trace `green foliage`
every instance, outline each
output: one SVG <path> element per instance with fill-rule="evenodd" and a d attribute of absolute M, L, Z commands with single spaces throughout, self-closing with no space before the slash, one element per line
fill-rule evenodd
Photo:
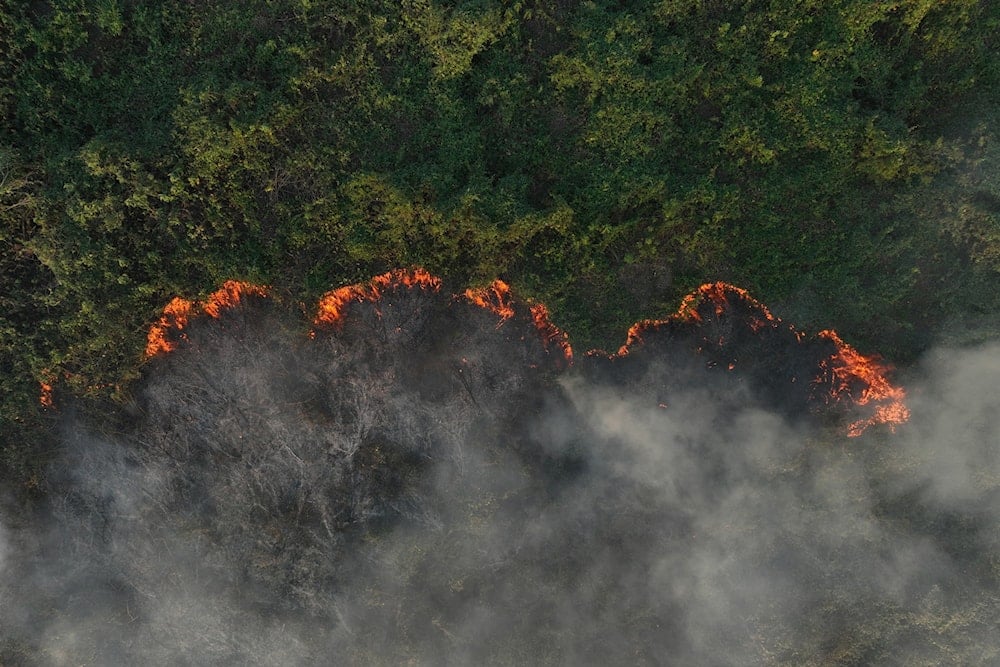
<path fill-rule="evenodd" d="M 972 0 L 809 0 L 776 2 L 556 0 L 32 0 L 0 2 L 0 481 L 28 498 L 39 492 L 53 448 L 56 414 L 39 403 L 40 382 L 54 384 L 57 400 L 126 402 L 130 380 L 140 372 L 147 328 L 173 294 L 197 298 L 231 277 L 265 283 L 307 313 L 323 291 L 399 266 L 423 265 L 459 288 L 504 277 L 522 294 L 546 303 L 577 349 L 618 348 L 631 321 L 672 311 L 683 295 L 704 281 L 724 279 L 746 287 L 782 317 L 810 330 L 832 326 L 858 347 L 906 364 L 939 340 L 958 344 L 1000 336 L 1000 14 L 995 3 Z M 976 638 L 990 635 L 979 610 L 996 609 L 995 587 L 983 586 L 955 605 L 926 597 L 916 618 L 907 606 L 852 608 L 852 618 L 817 616 L 814 644 L 761 646 L 777 664 L 881 664 L 901 659 L 877 653 L 879 646 L 911 645 L 959 665 L 996 662 Z M 912 463 L 901 460 L 862 461 L 877 481 Z M 881 519 L 922 521 L 909 506 L 879 508 Z M 0 654 L 28 661 L 32 650 L 0 639 Z M 953 529 L 957 554 L 975 530 Z M 836 646 L 824 644 L 832 626 L 844 629 Z M 995 585 L 1000 565 L 993 560 L 984 576 Z M 414 573 L 423 556 L 414 552 L 403 565 Z M 876 445 L 865 450 L 890 458 L 893 448 Z M 948 532 L 939 526 L 916 526 L 928 534 Z"/>
<path fill-rule="evenodd" d="M 460 285 L 501 276 L 550 306 L 580 347 L 617 347 L 629 321 L 661 312 L 702 281 L 723 278 L 746 286 L 786 317 L 814 327 L 836 325 L 849 340 L 906 361 L 927 347 L 937 325 L 960 318 L 993 336 L 1000 302 L 993 285 L 1000 267 L 996 36 L 1000 19 L 991 3 L 845 0 L 803 3 L 476 1 L 291 0 L 195 3 L 178 0 L 52 0 L 29 3 L 0 2 L 0 106 L 4 120 L 0 209 L 3 224 L 4 364 L 17 379 L 5 393 L 4 414 L 33 414 L 32 386 L 44 372 L 70 372 L 80 392 L 119 385 L 139 364 L 145 327 L 173 293 L 196 296 L 235 276 L 270 283 L 306 304 L 327 289 L 399 265 L 422 264 Z"/>

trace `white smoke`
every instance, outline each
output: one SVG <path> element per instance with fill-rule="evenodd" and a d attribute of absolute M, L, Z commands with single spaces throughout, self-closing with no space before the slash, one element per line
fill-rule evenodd
<path fill-rule="evenodd" d="M 1000 343 L 964 349 L 938 349 L 929 354 L 918 370 L 909 400 L 914 416 L 896 447 L 901 451 L 900 459 L 914 469 L 910 482 L 918 485 L 921 498 L 943 507 L 974 509 L 1000 515 L 997 492 L 1000 487 Z"/>
<path fill-rule="evenodd" d="M 396 342 L 390 329 L 309 342 L 264 317 L 248 317 L 221 330 L 190 328 L 191 340 L 203 348 L 175 352 L 141 385 L 134 433 L 92 438 L 73 428 L 54 471 L 53 503 L 33 521 L 0 528 L 0 627 L 14 644 L 0 645 L 0 661 L 61 665 L 82 663 L 413 664 L 661 664 L 765 665 L 987 663 L 1000 653 L 995 627 L 1000 619 L 1000 397 L 1000 346 L 936 351 L 908 374 L 912 423 L 848 440 L 836 429 L 790 419 L 755 400 L 750 386 L 735 392 L 678 380 L 656 365 L 626 383 L 570 372 L 559 380 L 526 374 L 508 360 L 521 342 L 490 325 L 464 332 L 450 320 L 438 326 L 419 308 L 433 330 Z M 653 396 L 665 376 L 676 382 L 664 407 Z"/>
<path fill-rule="evenodd" d="M 9 549 L 7 533 L 4 524 L 2 515 L 0 515 L 0 575 L 1 577 L 6 567 Z"/>

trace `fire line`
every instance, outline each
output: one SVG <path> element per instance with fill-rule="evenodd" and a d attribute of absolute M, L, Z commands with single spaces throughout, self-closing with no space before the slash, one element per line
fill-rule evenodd
<path fill-rule="evenodd" d="M 679 328 L 703 333 L 694 355 L 723 355 L 706 361 L 707 368 L 721 368 L 734 373 L 743 363 L 737 349 L 732 349 L 726 331 L 749 337 L 778 334 L 800 346 L 825 346 L 834 353 L 817 360 L 812 386 L 801 389 L 810 392 L 810 400 L 827 405 L 840 404 L 869 413 L 850 422 L 845 434 L 856 438 L 872 425 L 885 424 L 892 430 L 911 416 L 905 404 L 905 390 L 886 379 L 890 368 L 875 357 L 863 355 L 841 339 L 835 331 L 827 329 L 810 336 L 784 323 L 744 289 L 720 281 L 704 284 L 682 300 L 676 312 L 664 319 L 644 319 L 629 327 L 625 342 L 614 355 L 595 350 L 587 353 L 584 364 L 593 359 L 622 360 L 647 345 L 648 339 Z M 372 278 L 369 282 L 335 288 L 319 299 L 311 338 L 321 329 L 338 330 L 344 325 L 346 313 L 356 304 L 369 303 L 377 306 L 398 290 L 416 290 L 430 294 L 441 293 L 443 281 L 420 267 L 390 271 Z M 146 358 L 170 352 L 187 340 L 186 329 L 192 319 L 203 316 L 218 319 L 226 311 L 237 307 L 245 296 L 267 297 L 268 288 L 239 281 L 228 281 L 201 303 L 175 297 L 166 305 L 160 318 L 148 330 Z M 545 304 L 522 304 L 505 281 L 495 280 L 485 287 L 469 288 L 451 298 L 451 303 L 469 303 L 497 316 L 497 330 L 514 320 L 530 322 L 545 352 L 557 351 L 562 359 L 561 369 L 573 364 L 574 356 L 567 334 L 551 323 Z M 42 384 L 41 405 L 51 407 L 52 384 Z M 793 375 L 788 381 L 791 385 L 798 379 Z"/>

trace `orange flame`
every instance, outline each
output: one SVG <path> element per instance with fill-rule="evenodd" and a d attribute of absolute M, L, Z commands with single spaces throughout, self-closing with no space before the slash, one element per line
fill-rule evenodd
<path fill-rule="evenodd" d="M 841 339 L 834 330 L 825 330 L 816 334 L 833 342 L 838 351 L 823 364 L 824 369 L 832 375 L 833 384 L 828 400 L 839 401 L 846 397 L 850 399 L 857 405 L 877 404 L 872 415 L 865 419 L 858 420 L 850 424 L 847 433 L 849 437 L 859 437 L 869 426 L 886 423 L 893 432 L 896 426 L 906 422 L 911 414 L 904 403 L 905 389 L 890 384 L 884 374 L 890 369 L 874 357 L 862 355 Z M 858 397 L 853 394 L 858 386 L 863 387 Z"/>
<path fill-rule="evenodd" d="M 83 389 L 88 395 L 93 395 L 106 389 L 120 390 L 120 384 L 88 382 L 85 376 L 64 370 L 57 374 L 49 370 L 44 370 L 42 374 L 43 379 L 39 380 L 39 404 L 46 410 L 56 408 L 54 396 L 55 385 L 61 375 L 63 383 L 69 383 L 78 390 Z"/>
<path fill-rule="evenodd" d="M 465 297 L 474 304 L 492 312 L 499 316 L 500 320 L 497 325 L 498 329 L 507 319 L 513 318 L 514 314 L 511 292 L 508 284 L 496 278 L 489 286 L 481 288 L 469 288 L 464 293 Z"/>
<path fill-rule="evenodd" d="M 219 318 L 224 310 L 230 309 L 238 305 L 245 295 L 266 296 L 268 288 L 247 282 L 228 280 L 202 303 L 196 303 L 181 297 L 175 297 L 164 308 L 163 313 L 156 324 L 152 325 L 148 333 L 145 354 L 147 358 L 176 349 L 178 343 L 173 339 L 185 340 L 187 335 L 183 333 L 191 318 L 199 314 L 199 310 L 213 318 Z"/>
<path fill-rule="evenodd" d="M 698 307 L 706 301 L 714 305 L 716 317 L 723 315 L 733 296 L 738 296 L 750 306 L 754 314 L 748 324 L 755 333 L 767 326 L 776 326 L 779 322 L 764 304 L 755 299 L 745 289 L 720 281 L 701 285 L 698 289 L 684 297 L 676 312 L 667 318 L 662 320 L 648 319 L 634 323 L 629 329 L 625 343 L 620 348 L 616 356 L 626 356 L 631 345 L 642 341 L 642 334 L 647 330 L 656 328 L 672 322 L 697 323 L 703 321 Z"/>
<path fill-rule="evenodd" d="M 337 326 L 341 325 L 345 308 L 352 302 L 377 301 L 387 289 L 400 286 L 410 288 L 428 289 L 435 292 L 441 290 L 441 280 L 424 269 L 419 267 L 411 270 L 397 269 L 375 277 L 368 284 L 358 284 L 338 288 L 323 295 L 318 304 L 318 311 L 313 323 L 317 325 L 323 324 Z"/>
<path fill-rule="evenodd" d="M 875 405 L 870 417 L 852 422 L 847 429 L 848 437 L 857 437 L 870 426 L 877 424 L 887 424 L 891 430 L 908 420 L 910 413 L 904 402 L 905 390 L 890 383 L 886 377 L 889 368 L 877 362 L 875 358 L 862 355 L 846 343 L 832 330 L 820 331 L 817 337 L 832 341 L 837 351 L 833 356 L 821 363 L 821 371 L 814 384 L 830 383 L 832 387 L 827 402 L 848 399 L 856 406 Z M 745 290 L 721 281 L 703 285 L 683 299 L 677 311 L 668 318 L 661 320 L 647 319 L 633 324 L 629 329 L 626 341 L 615 356 L 620 357 L 627 355 L 634 344 L 641 343 L 645 332 L 673 322 L 694 324 L 703 322 L 701 305 L 707 302 L 713 305 L 717 317 L 722 315 L 735 297 L 749 306 L 749 327 L 756 333 L 767 327 L 781 326 L 781 320 L 773 315 L 765 305 L 755 299 Z M 806 334 L 788 325 L 798 342 L 803 343 L 809 338 Z M 730 362 L 727 366 L 729 370 L 735 370 L 735 363 Z M 720 347 L 726 341 L 719 339 Z"/>
<path fill-rule="evenodd" d="M 642 333 L 648 329 L 652 329 L 667 323 L 670 319 L 663 320 L 647 319 L 639 321 L 630 326 L 627 332 L 626 341 L 619 349 L 615 356 L 626 356 L 629 352 L 629 348 L 634 344 L 642 341 Z M 595 350 L 593 352 L 596 356 L 602 353 Z M 697 313 L 693 314 L 697 317 Z"/>
<path fill-rule="evenodd" d="M 715 316 L 722 316 L 730 302 L 732 296 L 737 296 L 748 304 L 755 313 L 749 324 L 752 330 L 756 332 L 766 326 L 773 326 L 779 322 L 764 304 L 752 297 L 747 290 L 721 281 L 701 285 L 696 291 L 684 297 L 678 309 L 671 319 L 692 322 L 699 322 L 703 319 L 698 311 L 698 306 L 706 300 L 715 306 Z"/>
<path fill-rule="evenodd" d="M 145 354 L 147 358 L 162 353 L 173 351 L 176 347 L 176 343 L 168 337 L 168 331 L 181 331 L 186 327 L 194 307 L 194 303 L 181 297 L 174 297 L 164 308 L 163 313 L 158 322 L 150 327 L 147 337 L 147 343 Z M 182 332 L 179 337 L 183 338 L 185 336 Z"/>
<path fill-rule="evenodd" d="M 721 316 L 725 311 L 731 296 L 735 294 L 751 306 L 755 314 L 748 324 L 755 333 L 766 326 L 773 326 L 779 322 L 764 304 L 752 297 L 747 290 L 721 281 L 716 282 L 703 284 L 695 291 L 684 298 L 674 317 L 678 319 L 700 321 L 701 317 L 697 310 L 697 306 L 706 299 L 714 305 L 716 316 Z"/>
<path fill-rule="evenodd" d="M 496 326 L 500 328 L 505 322 L 515 316 L 513 295 L 508 284 L 500 279 L 496 279 L 486 287 L 465 289 L 464 295 L 467 300 L 480 307 L 497 315 L 499 320 Z M 544 304 L 538 303 L 529 307 L 533 322 L 546 351 L 553 345 L 559 349 L 568 363 L 572 363 L 573 355 L 567 334 L 550 322 L 548 309 Z"/>
<path fill-rule="evenodd" d="M 210 295 L 202 306 L 203 312 L 214 318 L 218 318 L 223 310 L 230 309 L 238 305 L 243 295 L 252 295 L 262 297 L 266 296 L 266 288 L 247 282 L 229 280 L 224 283 L 220 289 Z"/>
<path fill-rule="evenodd" d="M 814 379 L 814 385 L 830 384 L 831 388 L 826 398 L 828 402 L 848 399 L 857 406 L 875 405 L 871 416 L 850 423 L 847 435 L 855 437 L 874 424 L 887 424 L 891 429 L 907 420 L 910 414 L 904 403 L 905 390 L 889 383 L 885 374 L 889 369 L 872 358 L 864 356 L 845 343 L 833 330 L 825 330 L 816 335 L 833 343 L 837 352 L 822 362 L 819 376 Z M 663 320 L 647 319 L 633 324 L 629 329 L 625 344 L 610 358 L 626 356 L 648 331 L 669 324 L 699 324 L 709 315 L 704 306 L 714 307 L 715 316 L 720 317 L 736 304 L 742 306 L 741 316 L 753 332 L 780 326 L 782 322 L 745 290 L 721 281 L 703 285 L 683 299 L 676 312 Z M 224 310 L 235 307 L 245 295 L 266 296 L 266 288 L 243 282 L 228 281 L 201 304 L 177 297 L 168 303 L 157 323 L 149 329 L 146 351 L 147 357 L 175 349 L 179 341 L 186 339 L 185 329 L 190 319 L 202 313 L 217 319 Z M 421 268 L 394 270 L 375 277 L 367 283 L 341 287 L 327 293 L 320 299 L 314 323 L 318 325 L 341 326 L 346 308 L 352 303 L 378 301 L 387 291 L 401 287 L 439 292 L 443 281 Z M 485 287 L 468 289 L 459 296 L 499 317 L 498 328 L 515 316 L 515 302 L 508 284 L 498 279 Z M 567 335 L 550 322 L 547 308 L 542 304 L 532 304 L 530 311 L 535 328 L 546 351 L 556 346 L 571 365 L 573 354 Z M 41 382 L 40 402 L 45 408 L 52 405 L 51 383 Z M 797 342 L 805 343 L 809 337 L 787 324 Z M 587 356 L 604 356 L 603 352 L 593 349 Z M 733 360 L 724 365 L 731 372 L 737 363 Z M 720 338 L 717 345 L 723 346 L 726 342 Z"/>
<path fill-rule="evenodd" d="M 561 350 L 568 363 L 572 364 L 573 358 L 573 352 L 566 333 L 562 331 L 550 322 L 548 310 L 544 304 L 539 303 L 531 306 L 530 309 L 535 326 L 542 340 L 544 346 L 546 350 L 553 344 Z"/>
<path fill-rule="evenodd" d="M 39 403 L 43 408 L 48 409 L 52 408 L 54 406 L 53 397 L 53 388 L 50 382 L 41 381 L 39 382 L 40 388 Z"/>

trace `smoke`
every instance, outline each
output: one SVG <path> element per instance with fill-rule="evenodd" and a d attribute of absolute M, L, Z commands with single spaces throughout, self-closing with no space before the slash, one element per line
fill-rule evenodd
<path fill-rule="evenodd" d="M 775 381 L 775 376 L 799 377 L 802 349 L 755 342 L 754 354 L 726 350 L 746 372 L 725 372 L 725 361 L 694 356 L 686 332 L 653 342 L 615 361 L 587 359 L 566 370 L 560 349 L 545 345 L 527 308 L 515 303 L 505 315 L 422 288 L 384 287 L 380 300 L 353 302 L 340 322 L 305 338 L 281 307 L 262 297 L 184 324 L 185 345 L 152 360 L 115 426 L 91 433 L 67 419 L 62 456 L 52 469 L 50 502 L 0 533 L 0 662 L 19 664 L 610 664 L 984 664 L 1000 656 L 995 629 L 1000 618 L 1000 477 L 997 346 L 934 352 L 907 379 L 914 418 L 893 435 L 879 430 L 849 441 Z"/>
<path fill-rule="evenodd" d="M 0 520 L 0 576 L 4 572 L 8 554 L 8 548 L 6 530 L 2 521 Z M 3 517 L 0 514 L 0 519 Z"/>
<path fill-rule="evenodd" d="M 920 418 L 916 420 L 903 444 L 904 455 L 916 466 L 921 498 L 938 506 L 966 510 L 977 508 L 998 514 L 995 493 L 1000 473 L 1000 418 L 1000 395 L 997 391 L 997 381 L 1000 376 L 1000 346 L 994 343 L 970 349 L 939 349 L 927 356 L 920 371 L 923 376 L 933 378 L 934 382 L 921 385 L 911 400 L 916 413 L 935 415 L 936 419 Z"/>

